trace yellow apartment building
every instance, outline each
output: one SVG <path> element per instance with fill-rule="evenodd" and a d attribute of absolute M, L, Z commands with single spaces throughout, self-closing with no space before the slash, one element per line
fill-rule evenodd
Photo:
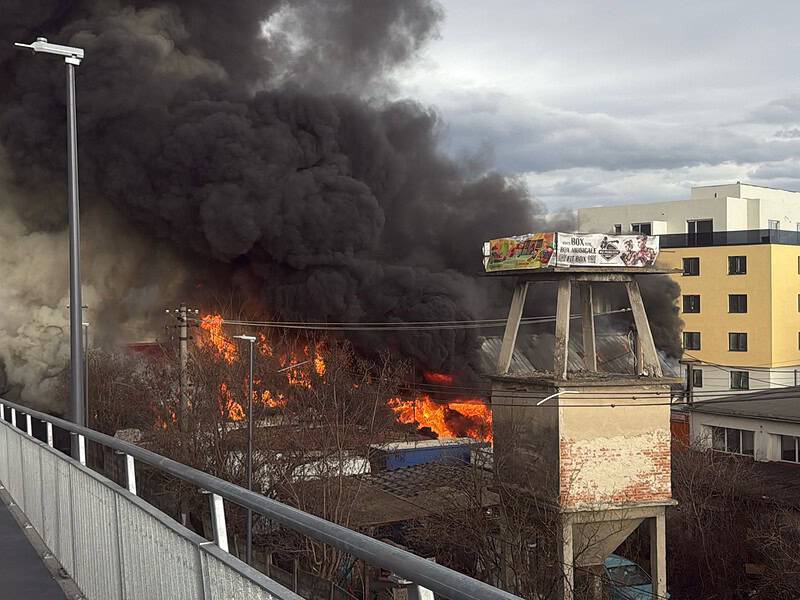
<path fill-rule="evenodd" d="M 681 287 L 679 306 L 684 325 L 682 334 L 685 360 L 699 360 L 693 368 L 693 383 L 699 397 L 714 393 L 788 386 L 800 384 L 800 193 L 736 183 L 729 185 L 693 188 L 691 200 L 659 203 L 578 209 L 580 231 L 627 233 L 631 231 L 660 235 L 661 248 L 659 265 L 683 270 L 673 277 Z M 727 229 L 729 224 L 739 228 Z"/>

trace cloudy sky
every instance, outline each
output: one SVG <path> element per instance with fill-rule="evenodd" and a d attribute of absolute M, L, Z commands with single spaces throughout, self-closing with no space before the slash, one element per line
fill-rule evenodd
<path fill-rule="evenodd" d="M 450 153 L 471 155 L 479 147 L 494 167 L 523 175 L 533 194 L 555 209 L 623 202 L 686 198 L 692 185 L 741 181 L 800 190 L 800 84 L 798 77 L 800 2 L 789 0 L 672 0 L 668 2 L 617 0 L 610 2 L 571 0 L 441 0 L 447 16 L 439 39 L 432 42 L 415 65 L 401 76 L 401 91 L 437 107 L 447 124 L 444 141 Z"/>

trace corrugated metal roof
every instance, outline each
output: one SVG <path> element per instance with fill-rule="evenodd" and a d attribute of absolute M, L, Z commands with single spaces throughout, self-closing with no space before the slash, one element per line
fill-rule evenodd
<path fill-rule="evenodd" d="M 553 359 L 554 336 L 549 333 L 536 333 L 532 334 L 522 334 L 518 337 L 511 363 L 510 372 L 516 375 L 527 375 L 545 371 L 553 371 Z M 632 374 L 634 370 L 634 356 L 626 335 L 620 333 L 597 335 L 596 343 L 598 371 L 609 373 Z M 494 373 L 503 338 L 493 336 L 482 338 L 482 365 L 485 373 Z M 570 339 L 568 355 L 568 370 L 572 372 L 583 371 L 584 367 L 582 341 L 578 335 Z M 660 356 L 664 376 L 676 376 L 680 374 L 680 366 L 677 361 Z"/>

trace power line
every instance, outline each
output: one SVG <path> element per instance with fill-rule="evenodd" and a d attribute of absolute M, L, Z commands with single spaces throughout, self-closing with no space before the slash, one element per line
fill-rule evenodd
<path fill-rule="evenodd" d="M 508 319 L 498 319 L 438 321 L 380 322 L 311 322 L 287 321 L 258 321 L 222 319 L 220 324 L 265 328 L 309 330 L 330 331 L 391 331 L 451 329 L 474 329 L 504 327 Z M 555 316 L 529 317 L 521 319 L 521 325 L 554 322 Z M 625 308 L 596 314 L 596 317 L 630 312 L 631 308 Z M 205 319 L 199 318 L 189 318 L 194 322 L 203 323 Z M 569 319 L 581 319 L 581 314 L 572 314 Z"/>

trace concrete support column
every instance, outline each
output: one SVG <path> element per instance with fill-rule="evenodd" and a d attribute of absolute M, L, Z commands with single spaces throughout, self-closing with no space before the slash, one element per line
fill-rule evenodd
<path fill-rule="evenodd" d="M 653 582 L 653 595 L 657 598 L 665 598 L 667 593 L 666 552 L 665 509 L 663 506 L 656 517 L 649 518 L 650 552 L 651 574 Z"/>
<path fill-rule="evenodd" d="M 593 304 L 592 288 L 591 283 L 581 284 L 582 314 L 582 323 L 584 358 L 584 368 L 588 371 L 597 371 L 597 364 L 596 343 Z"/>
<path fill-rule="evenodd" d="M 514 291 L 506 325 L 497 367 L 499 375 L 504 375 L 508 373 L 511 363 L 514 349 L 526 299 L 528 288 L 528 281 L 518 281 Z"/>
<path fill-rule="evenodd" d="M 574 600 L 574 586 L 575 582 L 574 573 L 574 552 L 573 529 L 572 521 L 569 515 L 561 514 L 562 526 L 560 560 L 562 564 L 563 575 L 561 589 L 561 600 Z"/>
<path fill-rule="evenodd" d="M 558 282 L 558 287 L 555 330 L 554 357 L 554 374 L 556 378 L 567 379 L 570 318 L 572 281 L 570 277 L 565 276 L 560 278 Z"/>
<path fill-rule="evenodd" d="M 641 360 L 637 365 L 638 374 L 653 377 L 662 377 L 662 372 L 648 320 L 638 284 L 635 279 L 626 283 L 627 291 L 636 329 L 638 343 L 641 347 Z"/>

